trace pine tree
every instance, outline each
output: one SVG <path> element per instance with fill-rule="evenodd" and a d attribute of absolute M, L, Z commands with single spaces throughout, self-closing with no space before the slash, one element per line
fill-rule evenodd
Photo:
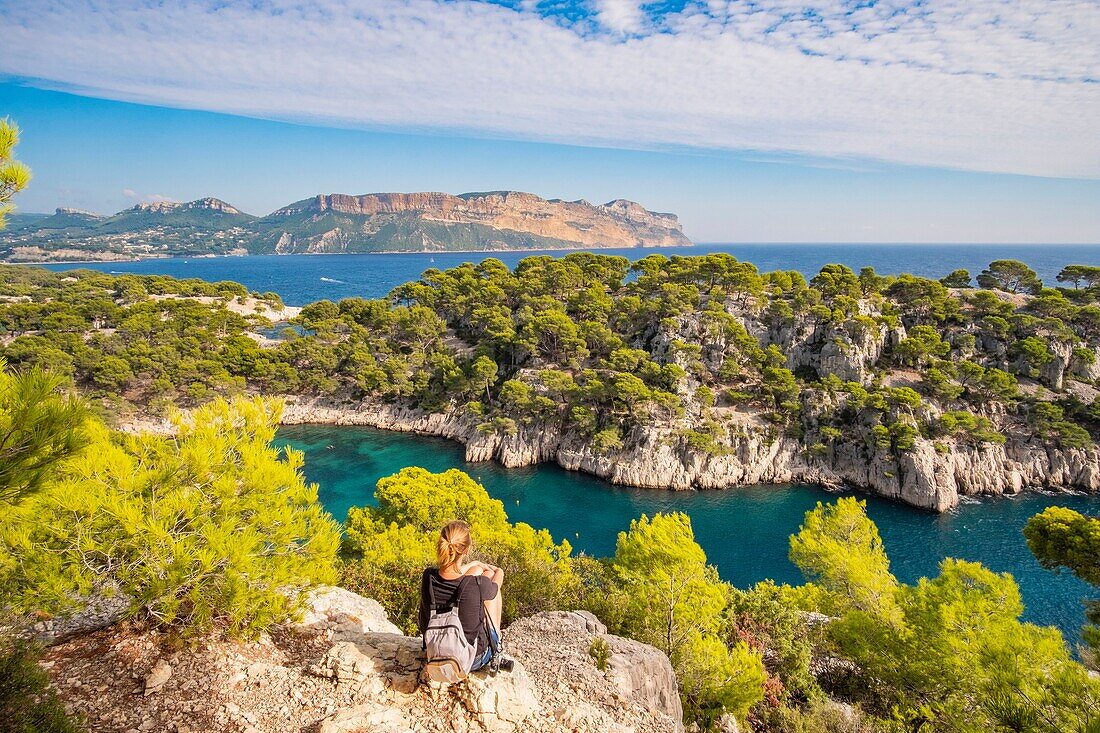
<path fill-rule="evenodd" d="M 29 182 L 31 177 L 30 169 L 24 164 L 14 159 L 14 149 L 18 144 L 20 136 L 20 130 L 9 118 L 0 120 L 0 231 L 6 226 L 6 216 L 13 208 L 9 203 L 14 195 L 25 188 Z"/>
<path fill-rule="evenodd" d="M 67 380 L 36 368 L 18 374 L 8 371 L 0 358 L 0 504 L 16 502 L 39 490 L 46 481 L 59 470 L 63 462 L 80 451 L 89 442 L 83 428 L 89 414 L 84 402 L 67 392 Z"/>

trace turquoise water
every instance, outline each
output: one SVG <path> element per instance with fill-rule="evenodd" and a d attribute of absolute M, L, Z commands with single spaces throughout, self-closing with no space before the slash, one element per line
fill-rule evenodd
<path fill-rule="evenodd" d="M 465 463 L 463 447 L 452 441 L 358 427 L 288 426 L 280 429 L 278 440 L 305 452 L 307 477 L 320 485 L 320 501 L 340 520 L 351 506 L 373 503 L 374 482 L 407 466 L 420 466 L 436 472 L 457 466 L 479 480 L 492 496 L 502 501 L 511 520 L 549 529 L 557 540 L 566 539 L 578 550 L 595 555 L 612 554 L 617 533 L 628 528 L 630 520 L 644 513 L 681 510 L 691 516 L 697 539 L 724 579 L 742 588 L 766 578 L 792 583 L 802 582 L 800 574 L 787 558 L 788 536 L 798 530 L 805 513 L 819 501 L 831 501 L 838 495 L 805 485 L 762 486 L 705 492 L 676 492 L 617 488 L 593 477 L 564 471 L 553 464 L 507 470 L 494 463 Z M 946 556 L 978 561 L 996 571 L 1012 573 L 1022 589 L 1028 621 L 1059 627 L 1070 641 L 1077 641 L 1083 618 L 1083 599 L 1090 594 L 1089 586 L 1067 574 L 1057 575 L 1041 569 L 1028 550 L 1020 531 L 1030 516 L 1055 503 L 1084 511 L 1100 513 L 1100 497 L 1030 494 L 1018 498 L 987 500 L 963 505 L 948 514 L 938 515 L 868 497 L 868 512 L 880 530 L 895 573 L 904 583 L 937 573 L 937 564 Z"/>
<path fill-rule="evenodd" d="M 323 299 L 337 300 L 348 297 L 382 297 L 398 284 L 417 279 L 429 266 L 443 269 L 493 256 L 512 266 L 522 258 L 534 254 L 566 255 L 564 251 L 542 253 L 530 252 L 357 255 L 300 255 L 149 260 L 129 263 L 111 263 L 48 265 L 55 270 L 88 267 L 107 272 L 166 275 L 241 282 L 254 291 L 278 293 L 288 305 L 301 305 Z M 635 260 L 651 253 L 697 255 L 712 252 L 729 252 L 739 259 L 753 263 L 762 271 L 797 269 L 810 278 L 826 263 L 843 263 L 857 270 L 870 265 L 883 274 L 911 273 L 937 279 L 957 268 L 967 268 L 974 276 L 996 258 L 1020 259 L 1032 267 L 1045 281 L 1055 284 L 1054 277 L 1065 264 L 1100 265 L 1100 245 L 948 245 L 802 244 L 701 244 L 691 247 L 651 249 L 607 249 L 599 252 L 623 256 Z"/>

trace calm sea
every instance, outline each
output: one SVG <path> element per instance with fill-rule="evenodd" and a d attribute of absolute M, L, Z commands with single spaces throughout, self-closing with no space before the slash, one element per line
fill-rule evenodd
<path fill-rule="evenodd" d="M 524 257 L 536 254 L 564 255 L 563 251 L 544 252 L 329 255 L 298 255 L 155 260 L 126 263 L 96 263 L 83 266 L 114 273 L 160 274 L 216 281 L 229 280 L 240 282 L 256 292 L 276 291 L 289 305 L 301 305 L 323 299 L 336 300 L 347 297 L 381 297 L 398 284 L 417 279 L 424 270 L 431 267 L 442 269 L 495 256 L 511 266 Z M 607 249 L 599 252 L 624 256 L 635 260 L 652 253 L 691 255 L 726 251 L 739 259 L 753 263 L 762 271 L 781 269 L 799 270 L 809 278 L 827 263 L 841 263 L 857 269 L 870 265 L 883 274 L 911 273 L 936 279 L 960 267 L 976 275 L 994 259 L 1020 259 L 1032 267 L 1043 279 L 1053 284 L 1056 273 L 1066 264 L 1100 265 L 1100 245 L 884 245 L 862 244 L 703 244 L 692 247 L 649 249 Z M 74 265 L 47 265 L 53 270 L 72 269 Z"/>
<path fill-rule="evenodd" d="M 511 518 L 549 529 L 557 539 L 568 539 L 576 549 L 599 555 L 612 553 L 616 536 L 639 514 L 675 510 L 690 513 L 698 540 L 724 577 L 742 588 L 769 576 L 781 582 L 801 582 L 798 572 L 787 560 L 788 536 L 797 531 L 806 510 L 835 496 L 810 486 L 756 487 L 715 492 L 675 492 L 618 489 L 596 479 L 547 466 L 508 470 L 491 463 L 465 464 L 461 447 L 448 441 L 351 427 L 305 426 L 282 428 L 279 439 L 305 451 L 307 477 L 319 483 L 321 502 L 341 520 L 350 506 L 371 503 L 376 479 L 413 464 L 437 471 L 459 466 L 482 482 L 493 496 L 502 500 Z M 1088 586 L 1068 575 L 1056 575 L 1042 569 L 1029 552 L 1020 531 L 1029 517 L 1054 503 L 1100 514 L 1100 497 L 1031 495 L 969 503 L 941 516 L 870 498 L 868 511 L 880 528 L 896 574 L 906 583 L 933 574 L 945 556 L 980 561 L 996 571 L 1012 573 L 1021 585 L 1029 621 L 1058 626 L 1072 642 L 1078 640 Z M 430 267 L 441 269 L 493 256 L 510 265 L 533 253 L 389 254 L 385 255 L 307 255 L 159 260 L 83 265 L 107 272 L 153 274 L 242 282 L 254 291 L 275 291 L 290 305 L 352 297 L 378 297 Z M 636 259 L 653 252 L 688 255 L 719 251 L 756 264 L 760 270 L 793 269 L 812 277 L 825 263 L 844 263 L 856 270 L 868 264 L 885 275 L 906 272 L 938 278 L 959 267 L 976 274 L 994 259 L 1020 259 L 1050 283 L 1065 264 L 1100 265 L 1100 245 L 953 245 L 745 244 L 650 250 L 600 250 Z M 71 269 L 73 265 L 49 265 L 50 270 Z"/>

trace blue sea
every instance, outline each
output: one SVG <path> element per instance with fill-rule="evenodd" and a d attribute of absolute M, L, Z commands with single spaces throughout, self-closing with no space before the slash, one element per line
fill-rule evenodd
<path fill-rule="evenodd" d="M 243 283 L 252 291 L 279 293 L 288 305 L 301 305 L 323 299 L 336 300 L 348 297 L 382 297 L 397 285 L 417 278 L 427 268 L 445 269 L 466 262 L 477 262 L 492 256 L 512 266 L 524 257 L 539 254 L 561 256 L 568 253 L 560 251 L 544 252 L 321 255 L 298 255 L 147 260 L 128 263 L 98 263 L 83 265 L 47 265 L 48 269 L 59 270 L 86 267 L 113 273 L 163 274 L 181 278 L 192 277 L 213 281 L 231 280 Z M 810 278 L 828 263 L 846 264 L 856 270 L 869 265 L 882 274 L 910 273 L 936 279 L 962 267 L 975 276 L 994 259 L 1020 259 L 1032 267 L 1044 280 L 1054 285 L 1057 272 L 1066 264 L 1100 265 L 1100 245 L 1018 245 L 732 244 L 702 244 L 691 247 L 648 249 L 605 249 L 598 252 L 624 256 L 632 260 L 656 253 L 668 256 L 727 252 L 741 260 L 754 263 L 761 271 L 797 270 Z"/>
<path fill-rule="evenodd" d="M 492 495 L 502 500 L 511 518 L 550 529 L 556 539 L 567 539 L 578 550 L 601 556 L 613 552 L 616 535 L 641 513 L 686 511 L 692 518 L 697 538 L 723 577 L 743 588 L 768 576 L 782 582 L 802 582 L 797 570 L 787 559 L 789 534 L 796 533 L 806 511 L 836 496 L 813 486 L 762 486 L 713 492 L 677 492 L 620 489 L 594 478 L 547 466 L 508 470 L 491 463 L 465 464 L 460 446 L 437 439 L 353 427 L 301 426 L 282 428 L 279 439 L 306 452 L 306 476 L 320 484 L 320 501 L 340 520 L 350 506 L 373 503 L 374 482 L 408 465 L 418 465 L 437 471 L 459 466 L 481 481 Z M 1053 503 L 1100 515 L 1100 497 L 1030 494 L 1022 497 L 971 502 L 940 516 L 870 497 L 868 511 L 880 529 L 896 575 L 906 583 L 935 573 L 943 557 L 976 560 L 999 572 L 1011 572 L 1021 586 L 1028 621 L 1056 626 L 1074 643 L 1084 620 L 1083 598 L 1095 593 L 1083 582 L 1042 569 L 1029 552 L 1020 531 L 1029 517 Z M 446 268 L 495 256 L 511 266 L 530 254 L 565 255 L 559 252 L 354 255 L 305 255 L 182 259 L 79 265 L 108 272 L 166 275 L 241 282 L 254 291 L 275 291 L 290 305 L 352 297 L 379 297 L 430 268 Z M 766 271 L 791 268 L 811 278 L 825 263 L 843 263 L 856 270 L 869 264 L 882 274 L 910 273 L 937 278 L 961 267 L 975 275 L 994 259 L 1022 259 L 1050 284 L 1064 264 L 1100 265 L 1100 245 L 990 245 L 716 244 L 682 248 L 601 250 L 635 259 L 654 253 L 690 255 L 725 251 Z M 71 269 L 74 265 L 48 265 L 53 270 Z"/>

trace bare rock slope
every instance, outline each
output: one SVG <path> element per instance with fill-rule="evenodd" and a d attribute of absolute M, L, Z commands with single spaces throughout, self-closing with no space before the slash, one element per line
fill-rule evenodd
<path fill-rule="evenodd" d="M 420 638 L 404 636 L 376 602 L 339 588 L 324 588 L 311 594 L 303 620 L 247 643 L 208 639 L 192 645 L 179 644 L 163 634 L 122 624 L 72 638 L 49 649 L 44 662 L 67 707 L 86 717 L 88 731 L 108 733 L 140 731 L 273 733 L 287 731 L 409 733 L 436 731 L 510 733 L 514 731 L 596 733 L 677 733 L 682 730 L 681 711 L 675 679 L 667 657 L 651 646 L 609 635 L 598 619 L 581 612 L 544 613 L 518 621 L 505 630 L 506 645 L 518 662 L 511 673 L 477 673 L 459 685 L 430 687 L 419 682 L 422 662 Z M 595 638 L 604 638 L 612 652 L 604 671 L 587 652 Z"/>

